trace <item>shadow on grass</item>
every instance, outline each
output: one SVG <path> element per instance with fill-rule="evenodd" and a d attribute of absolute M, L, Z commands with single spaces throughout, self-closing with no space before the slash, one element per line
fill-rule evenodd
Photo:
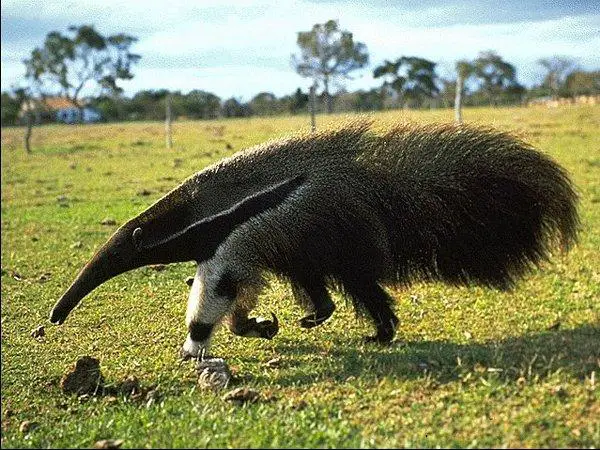
<path fill-rule="evenodd" d="M 546 377 L 560 370 L 582 379 L 598 368 L 600 361 L 600 326 L 585 325 L 570 330 L 550 331 L 490 342 L 459 344 L 447 341 L 394 342 L 390 347 L 378 347 L 371 344 L 360 344 L 343 340 L 343 336 L 336 338 L 331 350 L 326 353 L 317 345 L 289 341 L 280 343 L 280 351 L 290 363 L 290 370 L 281 371 L 281 376 L 275 379 L 276 384 L 284 385 L 310 384 L 323 379 L 342 381 L 350 377 L 369 379 L 384 376 L 412 379 L 428 376 L 443 384 L 465 377 L 470 371 L 482 376 L 493 374 L 507 381 L 515 381 L 521 378 L 526 380 Z"/>

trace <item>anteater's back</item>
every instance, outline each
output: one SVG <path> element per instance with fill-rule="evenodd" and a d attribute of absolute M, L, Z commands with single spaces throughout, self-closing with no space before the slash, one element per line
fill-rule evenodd
<path fill-rule="evenodd" d="M 569 247 L 575 239 L 577 226 L 576 195 L 565 171 L 547 157 L 513 136 L 487 128 L 459 125 L 402 125 L 382 134 L 372 132 L 367 122 L 359 122 L 342 129 L 270 143 L 235 157 L 210 170 L 207 179 L 214 183 L 218 175 L 225 180 L 236 179 L 236 188 L 224 187 L 221 191 L 253 191 L 258 186 L 299 175 L 306 176 L 306 183 L 294 197 L 242 227 L 235 245 L 243 247 L 239 252 L 254 255 L 265 267 L 292 277 L 307 270 L 335 280 L 344 285 L 348 280 L 368 279 L 405 282 L 420 278 L 437 279 L 456 284 L 476 283 L 503 288 L 510 287 L 526 270 L 547 257 L 553 243 Z"/>

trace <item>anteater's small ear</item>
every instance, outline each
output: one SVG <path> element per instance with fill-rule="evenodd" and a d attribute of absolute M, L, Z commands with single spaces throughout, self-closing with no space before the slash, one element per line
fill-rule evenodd
<path fill-rule="evenodd" d="M 133 231 L 132 236 L 133 242 L 135 247 L 137 251 L 141 251 L 142 249 L 142 229 L 138 227 Z"/>

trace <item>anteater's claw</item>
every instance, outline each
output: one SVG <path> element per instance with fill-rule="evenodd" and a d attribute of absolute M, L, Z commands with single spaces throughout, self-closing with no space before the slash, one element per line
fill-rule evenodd
<path fill-rule="evenodd" d="M 186 361 L 195 358 L 195 356 L 186 351 L 184 348 L 181 348 L 179 352 L 179 356 L 181 361 Z"/>
<path fill-rule="evenodd" d="M 272 321 L 268 320 L 264 320 L 256 323 L 256 327 L 259 333 L 260 337 L 265 338 L 270 340 L 278 333 L 279 329 L 279 325 L 278 320 L 275 314 L 271 312 L 272 317 Z"/>
<path fill-rule="evenodd" d="M 328 307 L 315 311 L 300 319 L 299 324 L 301 328 L 309 329 L 317 326 L 323 323 L 332 316 L 335 309 L 335 307 L 332 302 Z"/>

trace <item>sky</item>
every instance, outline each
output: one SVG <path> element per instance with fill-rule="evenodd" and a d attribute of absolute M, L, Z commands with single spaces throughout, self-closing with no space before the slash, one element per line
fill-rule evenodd
<path fill-rule="evenodd" d="M 291 54 L 298 53 L 297 32 L 310 30 L 315 23 L 323 23 L 330 19 L 338 20 L 341 28 L 352 32 L 355 40 L 366 44 L 370 57 L 369 67 L 351 74 L 352 79 L 343 82 L 347 90 L 368 89 L 382 85 L 372 75 L 374 68 L 385 60 L 394 60 L 402 56 L 421 56 L 437 63 L 438 75 L 454 79 L 453 66 L 458 59 L 474 59 L 480 51 L 494 50 L 516 67 L 518 80 L 528 86 L 541 82 L 543 70 L 536 60 L 557 55 L 573 58 L 583 70 L 600 70 L 600 0 L 577 1 L 545 0 L 442 0 L 376 0 L 370 1 L 320 0 L 100 0 L 60 1 L 2 0 L 1 8 L 1 90 L 8 90 L 22 79 L 24 71 L 23 61 L 35 47 L 43 45 L 46 34 L 52 31 L 66 32 L 70 25 L 92 24 L 103 36 L 123 32 L 139 38 L 132 50 L 143 57 L 133 70 L 134 79 L 120 83 L 129 97 L 139 90 L 165 88 L 186 93 L 195 88 L 215 93 L 224 99 L 232 97 L 247 101 L 260 92 L 271 92 L 278 96 L 290 94 L 299 87 L 306 91 L 311 81 L 299 76 L 291 65 Z"/>

